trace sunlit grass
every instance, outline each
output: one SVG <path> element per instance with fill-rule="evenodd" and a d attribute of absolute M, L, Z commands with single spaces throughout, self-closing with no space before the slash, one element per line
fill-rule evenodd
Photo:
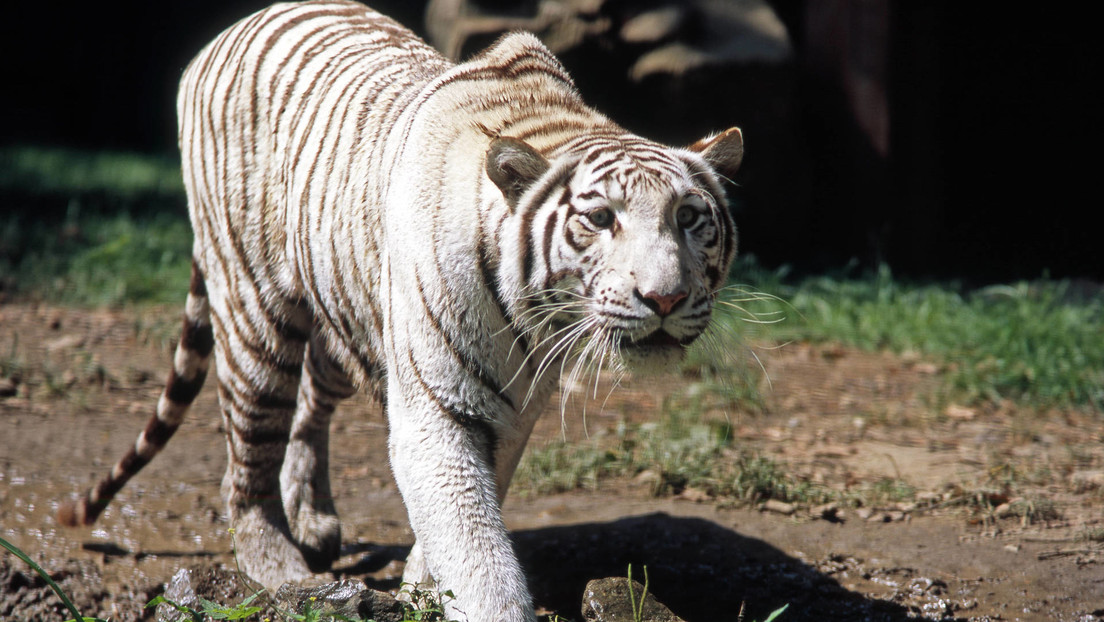
<path fill-rule="evenodd" d="M 952 284 L 910 284 L 893 278 L 887 267 L 869 277 L 857 279 L 813 278 L 789 288 L 785 295 L 796 313 L 795 321 L 770 327 L 774 341 L 799 340 L 840 342 L 864 349 L 916 353 L 942 364 L 947 388 L 961 400 L 973 402 L 1007 399 L 1043 408 L 1048 407 L 1087 406 L 1104 411 L 1104 291 L 1077 291 L 1069 282 L 1044 280 L 964 290 Z"/>
<path fill-rule="evenodd" d="M 621 423 L 613 435 L 600 436 L 577 442 L 558 440 L 530 449 L 522 459 L 514 484 L 523 493 L 547 494 L 578 489 L 596 489 L 602 479 L 613 477 L 635 478 L 658 496 L 678 495 L 688 490 L 720 500 L 751 503 L 769 499 L 806 504 L 821 503 L 835 498 L 829 489 L 793 477 L 783 465 L 768 457 L 738 446 L 729 420 L 715 412 L 707 415 L 702 401 L 681 392 L 668 399 L 653 420 L 643 423 Z"/>

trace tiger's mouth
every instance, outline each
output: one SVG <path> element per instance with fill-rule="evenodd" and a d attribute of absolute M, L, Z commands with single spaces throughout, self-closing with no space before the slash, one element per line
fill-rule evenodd
<path fill-rule="evenodd" d="M 621 348 L 642 349 L 673 348 L 684 348 L 688 346 L 697 338 L 697 334 L 679 339 L 662 328 L 660 328 L 643 337 L 635 339 L 628 335 L 621 336 L 620 344 Z"/>

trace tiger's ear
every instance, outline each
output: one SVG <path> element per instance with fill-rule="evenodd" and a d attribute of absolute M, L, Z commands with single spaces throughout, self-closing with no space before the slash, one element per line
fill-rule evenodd
<path fill-rule="evenodd" d="M 520 198 L 528 188 L 533 183 L 550 168 L 550 164 L 546 159 L 525 142 L 515 138 L 500 137 L 492 140 L 486 156 L 486 171 L 488 176 L 502 192 L 510 208 L 514 208 Z"/>
<path fill-rule="evenodd" d="M 735 175 L 741 163 L 744 149 L 741 129 L 734 127 L 721 133 L 709 136 L 698 141 L 688 147 L 688 149 L 699 153 L 715 170 L 722 177 L 729 180 Z"/>

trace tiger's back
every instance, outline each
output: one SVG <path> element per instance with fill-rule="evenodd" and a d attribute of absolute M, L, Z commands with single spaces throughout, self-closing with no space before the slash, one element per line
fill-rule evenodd
<path fill-rule="evenodd" d="M 271 295 L 305 299 L 318 308 L 355 310 L 356 318 L 321 317 L 334 342 L 352 342 L 367 329 L 378 339 L 382 325 L 379 299 L 363 299 L 357 294 L 381 292 L 381 287 L 351 286 L 349 278 L 377 280 L 381 267 L 374 259 L 389 251 L 384 235 L 405 235 L 386 227 L 387 204 L 397 205 L 393 219 L 448 220 L 453 233 L 476 217 L 485 222 L 498 219 L 490 202 L 473 211 L 469 197 L 497 192 L 483 173 L 482 155 L 490 136 L 506 135 L 528 141 L 541 152 L 559 147 L 582 129 L 618 135 L 625 132 L 582 104 L 561 64 L 532 35 L 516 33 L 468 64 L 456 67 L 399 24 L 355 2 L 323 0 L 309 3 L 276 5 L 238 23 L 205 48 L 184 73 L 178 103 L 181 150 L 197 252 L 209 282 L 215 272 L 228 274 L 245 268 L 257 292 L 242 292 L 241 306 L 256 310 Z M 360 385 L 367 385 L 380 373 L 366 362 L 378 357 L 380 341 L 343 357 Z M 350 205 L 362 210 L 358 224 L 345 220 Z M 318 243 L 325 239 L 354 246 L 338 248 Z M 485 240 L 484 253 L 498 250 L 494 240 Z M 221 248 L 233 249 L 232 256 L 217 252 Z"/>
<path fill-rule="evenodd" d="M 663 368 L 709 326 L 713 302 L 736 251 L 736 235 L 719 180 L 737 169 L 743 140 L 736 128 L 678 150 L 630 134 L 583 103 L 562 66 L 533 35 L 512 33 L 472 60 L 455 66 L 395 22 L 351 1 L 325 0 L 275 5 L 237 23 L 200 52 L 183 76 L 178 103 L 183 171 L 195 237 L 192 286 L 185 311 L 185 328 L 159 409 L 128 455 L 76 505 L 61 508 L 62 522 L 90 524 L 118 489 L 166 443 L 205 379 L 208 358 L 214 355 L 229 458 L 224 484 L 229 516 L 245 571 L 270 587 L 326 569 L 339 553 L 341 534 L 328 477 L 328 422 L 337 404 L 359 388 L 374 392 L 388 417 L 390 461 L 416 537 L 403 580 L 439 584 L 458 595 L 449 612 L 455 619 L 535 621 L 526 583 L 502 520 L 500 505 L 533 425 L 562 368 L 573 374 L 608 364 Z"/>
<path fill-rule="evenodd" d="M 447 69 L 451 64 L 392 20 L 356 3 L 340 1 L 275 5 L 239 22 L 202 50 L 184 73 L 178 98 L 179 136 L 191 217 L 196 237 L 196 255 L 208 280 L 241 271 L 251 286 L 241 293 L 240 306 L 254 312 L 274 297 L 312 302 L 331 309 L 342 306 L 377 307 L 362 300 L 342 300 L 344 275 L 373 278 L 378 275 L 378 264 L 348 266 L 351 255 L 372 259 L 380 247 L 380 214 L 374 209 L 363 215 L 368 225 L 355 237 L 335 218 L 341 205 L 378 203 L 381 191 L 365 180 L 354 184 L 351 177 L 367 173 L 354 166 L 356 160 L 379 162 L 386 133 L 424 84 Z M 313 238 L 342 238 L 358 247 L 330 255 Z M 350 368 L 365 385 L 374 371 L 360 364 Z M 330 330 L 353 333 L 334 318 Z M 349 357 L 370 360 L 367 352 L 348 352 Z M 366 318 L 379 335 L 379 317 Z"/>

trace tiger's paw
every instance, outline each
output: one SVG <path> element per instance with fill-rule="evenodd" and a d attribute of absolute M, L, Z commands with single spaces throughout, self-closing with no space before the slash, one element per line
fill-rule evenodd
<path fill-rule="evenodd" d="M 412 547 L 406 560 L 401 582 L 406 585 L 418 590 L 435 592 L 438 588 L 429 570 L 420 544 L 417 540 Z M 400 599 L 410 600 L 410 593 L 400 593 Z"/>
<path fill-rule="evenodd" d="M 257 505 L 245 508 L 231 509 L 231 522 L 233 528 L 236 557 L 246 574 L 274 593 L 283 583 L 294 583 L 300 585 L 310 585 L 323 582 L 326 578 L 315 575 L 302 551 L 292 540 L 282 509 Z"/>
<path fill-rule="evenodd" d="M 341 539 L 341 524 L 336 514 L 329 514 L 310 508 L 305 508 L 300 511 L 292 529 L 293 537 L 312 572 L 327 572 L 340 555 Z"/>

